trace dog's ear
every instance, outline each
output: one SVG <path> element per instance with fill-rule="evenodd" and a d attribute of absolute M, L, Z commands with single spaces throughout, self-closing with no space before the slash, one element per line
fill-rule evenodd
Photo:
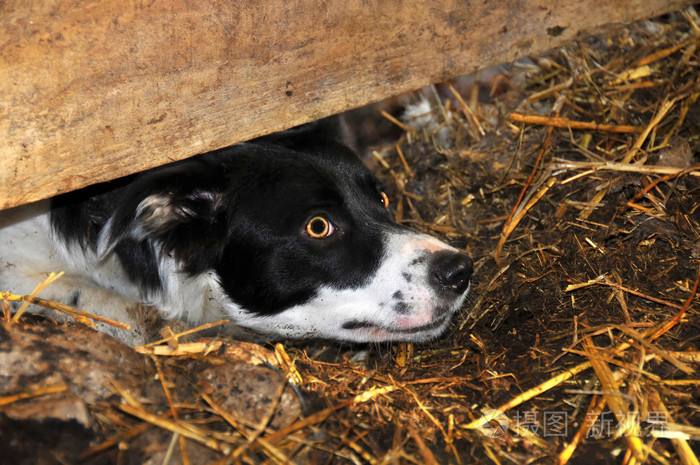
<path fill-rule="evenodd" d="M 112 215 L 100 232 L 97 244 L 97 258 L 104 259 L 126 238 L 138 241 L 151 241 L 155 246 L 179 259 L 185 259 L 189 268 L 199 268 L 211 255 L 216 253 L 217 242 L 222 242 L 225 230 L 227 204 L 224 200 L 224 189 L 221 173 L 203 163 L 187 162 L 170 167 L 163 168 L 141 175 L 130 185 Z"/>
<path fill-rule="evenodd" d="M 351 148 L 354 148 L 352 143 L 354 140 L 349 128 L 343 117 L 339 115 L 335 115 L 307 123 L 279 132 L 258 138 L 253 140 L 253 142 L 274 144 L 289 148 L 296 150 L 307 151 L 316 147 L 323 147 L 329 144 L 336 143 L 341 143 Z"/>

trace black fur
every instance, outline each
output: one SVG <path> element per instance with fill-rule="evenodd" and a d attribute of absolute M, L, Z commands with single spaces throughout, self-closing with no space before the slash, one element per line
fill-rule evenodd
<path fill-rule="evenodd" d="M 285 136 L 276 135 L 218 151 L 53 199 L 51 221 L 54 232 L 65 240 L 91 249 L 101 256 L 115 253 L 130 278 L 148 292 L 158 291 L 163 285 L 159 278 L 157 257 L 160 251 L 176 259 L 187 273 L 194 275 L 211 270 L 217 273 L 222 287 L 232 301 L 260 314 L 272 314 L 309 300 L 323 284 L 343 288 L 359 287 L 366 282 L 379 265 L 383 250 L 380 230 L 395 227 L 382 203 L 374 178 L 353 153 L 330 138 L 320 136 L 318 125 L 297 128 Z M 305 222 L 319 212 L 331 217 L 337 233 L 325 240 L 315 240 L 303 235 Z"/>

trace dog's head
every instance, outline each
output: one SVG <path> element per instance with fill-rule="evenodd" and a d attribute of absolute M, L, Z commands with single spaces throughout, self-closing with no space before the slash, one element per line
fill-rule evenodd
<path fill-rule="evenodd" d="M 129 193 L 101 233 L 97 251 L 104 257 L 124 238 L 153 244 L 154 248 L 177 263 L 177 272 L 195 277 L 207 274 L 213 277 L 216 300 L 237 324 L 266 333 L 290 337 L 318 337 L 352 341 L 425 340 L 440 336 L 469 293 L 472 265 L 467 256 L 435 238 L 409 230 L 394 223 L 388 209 L 388 198 L 356 155 L 337 143 L 320 144 L 302 152 L 291 145 L 261 142 L 239 146 L 163 168 L 139 177 L 129 188 Z"/>

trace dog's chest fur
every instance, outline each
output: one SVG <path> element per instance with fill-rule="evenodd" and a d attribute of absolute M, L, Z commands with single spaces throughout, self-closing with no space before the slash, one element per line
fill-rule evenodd
<path fill-rule="evenodd" d="M 44 201 L 30 206 L 20 207 L 0 214 L 0 271 L 0 287 L 16 294 L 28 294 L 51 272 L 63 271 L 66 275 L 41 292 L 41 297 L 71 305 L 77 308 L 96 311 L 105 316 L 130 325 L 134 330 L 127 333 L 107 325 L 99 324 L 100 329 L 132 344 L 142 343 L 151 325 L 144 324 L 160 315 L 151 306 L 165 312 L 163 317 L 169 320 L 204 322 L 224 318 L 220 305 L 210 305 L 216 291 L 220 292 L 218 284 L 207 273 L 193 277 L 177 272 L 175 261 L 164 256 L 156 266 L 157 279 L 162 282 L 161 291 L 142 286 L 144 279 L 130 279 L 119 256 L 114 255 L 102 260 L 98 259 L 92 247 L 57 237 L 51 226 L 50 201 Z M 147 269 L 150 265 L 143 261 L 141 266 Z"/>

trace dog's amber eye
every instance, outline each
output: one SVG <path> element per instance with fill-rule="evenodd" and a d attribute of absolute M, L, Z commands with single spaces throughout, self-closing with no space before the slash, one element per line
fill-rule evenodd
<path fill-rule="evenodd" d="M 307 235 L 312 238 L 317 239 L 324 239 L 332 235 L 335 230 L 332 224 L 328 219 L 323 216 L 318 215 L 313 217 L 307 222 L 305 230 Z"/>
<path fill-rule="evenodd" d="M 384 191 L 380 192 L 381 200 L 383 206 L 388 209 L 390 204 L 390 201 L 388 196 Z"/>

